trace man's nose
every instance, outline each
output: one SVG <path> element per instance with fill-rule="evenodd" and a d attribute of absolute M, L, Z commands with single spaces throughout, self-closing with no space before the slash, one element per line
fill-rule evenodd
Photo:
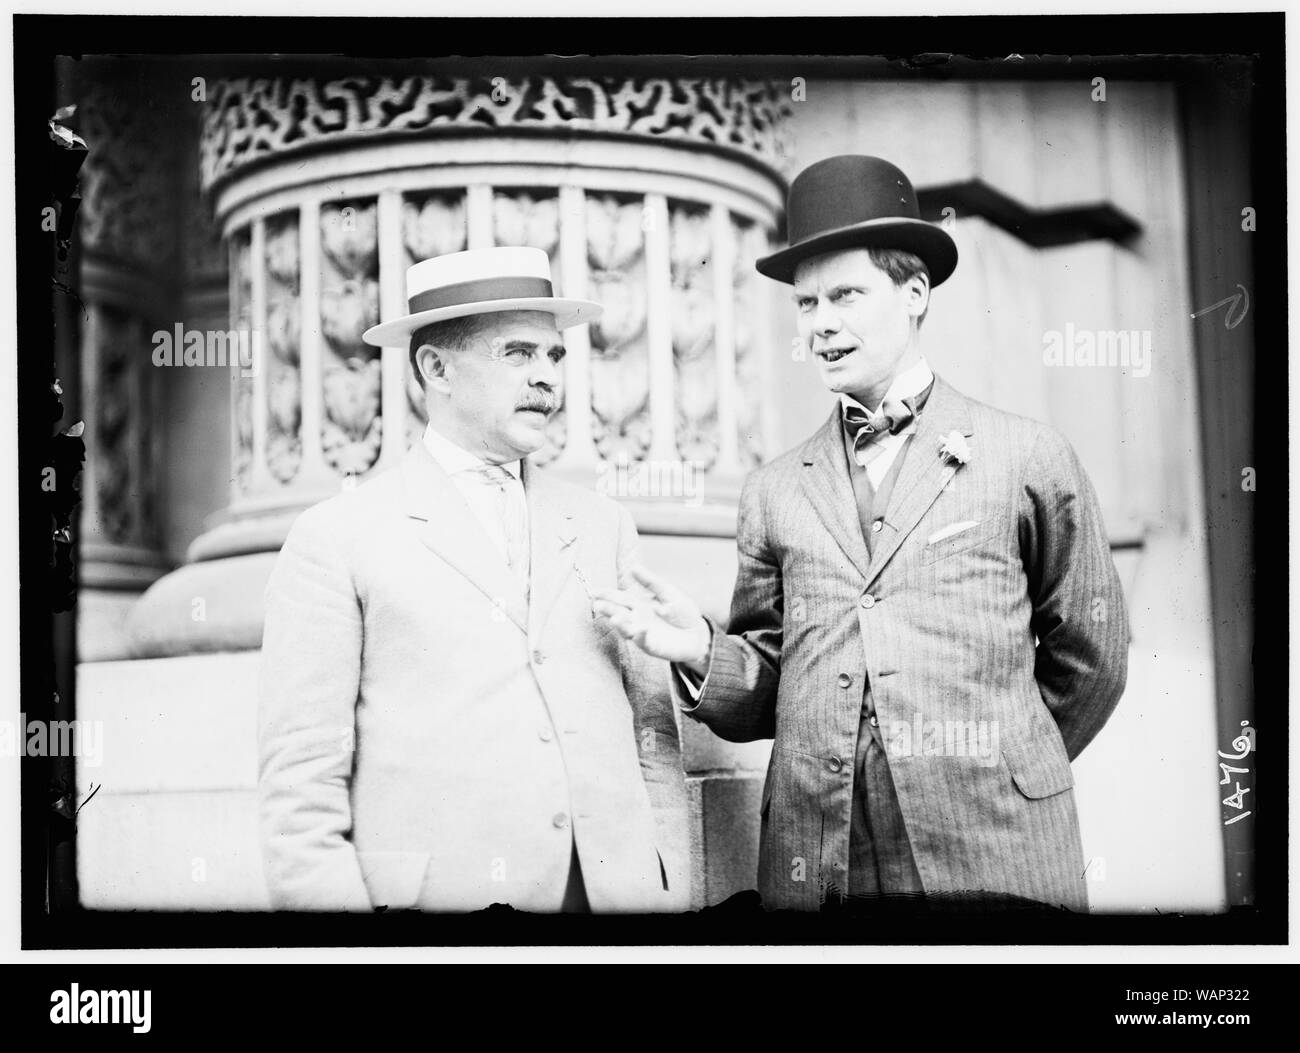
<path fill-rule="evenodd" d="M 812 318 L 813 331 L 818 335 L 827 336 L 838 331 L 841 324 L 838 312 L 828 300 L 820 299 L 815 307 Z"/>
<path fill-rule="evenodd" d="M 539 386 L 553 389 L 558 386 L 562 376 L 559 364 L 553 361 L 549 355 L 540 355 L 534 357 L 530 370 L 529 383 L 534 386 Z"/>

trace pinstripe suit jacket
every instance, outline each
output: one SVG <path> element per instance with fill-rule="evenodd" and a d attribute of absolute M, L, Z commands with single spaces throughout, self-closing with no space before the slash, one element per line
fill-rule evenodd
<path fill-rule="evenodd" d="M 743 488 L 738 527 L 739 566 L 728 633 L 715 626 L 709 668 L 699 700 L 682 708 L 730 741 L 776 739 L 762 795 L 759 889 L 768 907 L 816 909 L 830 887 L 847 888 L 854 754 L 864 690 L 871 690 L 913 853 L 927 893 L 1007 894 L 1086 911 L 1087 900 L 1070 762 L 1100 730 L 1118 701 L 1127 673 L 1128 621 L 1095 495 L 1068 441 L 1051 427 L 974 402 L 938 378 L 900 471 L 881 532 L 868 555 L 843 454 L 838 410 L 808 442 L 752 473 Z M 965 437 L 971 455 L 963 465 L 940 454 L 940 438 L 954 431 Z"/>

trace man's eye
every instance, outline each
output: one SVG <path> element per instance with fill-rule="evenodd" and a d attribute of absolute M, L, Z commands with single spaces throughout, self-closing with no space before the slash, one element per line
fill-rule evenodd
<path fill-rule="evenodd" d="M 800 298 L 797 302 L 798 310 L 805 311 L 811 310 L 815 303 L 814 299 L 808 298 Z"/>
<path fill-rule="evenodd" d="M 550 352 L 550 358 L 553 363 L 558 365 L 565 357 L 565 352 L 562 350 L 558 350 Z"/>
<path fill-rule="evenodd" d="M 836 292 L 833 298 L 836 300 L 843 300 L 857 295 L 858 290 L 852 289 L 844 289 Z"/>
<path fill-rule="evenodd" d="M 507 349 L 506 356 L 518 359 L 519 358 L 526 358 L 530 356 L 530 353 L 527 349 L 518 347 L 514 347 Z"/>

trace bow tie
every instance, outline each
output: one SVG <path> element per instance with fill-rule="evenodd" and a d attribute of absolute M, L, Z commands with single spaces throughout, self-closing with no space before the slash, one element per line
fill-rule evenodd
<path fill-rule="evenodd" d="M 844 408 L 844 423 L 853 441 L 854 453 L 860 464 L 864 463 L 863 454 L 867 447 L 885 434 L 899 434 L 911 429 L 915 416 L 915 396 L 900 400 L 886 397 L 877 413 L 856 405 L 849 405 Z"/>

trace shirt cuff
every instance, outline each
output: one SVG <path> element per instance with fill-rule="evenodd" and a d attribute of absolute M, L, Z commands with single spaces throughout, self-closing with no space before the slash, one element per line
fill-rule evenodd
<path fill-rule="evenodd" d="M 692 701 L 698 702 L 703 688 L 702 681 L 698 686 L 694 681 L 694 674 L 674 664 L 673 669 L 680 685 L 686 692 Z"/>
<path fill-rule="evenodd" d="M 708 657 L 708 667 L 702 680 L 678 663 L 671 663 L 673 692 L 681 709 L 688 712 L 698 707 L 708 685 L 709 673 L 712 667 L 712 654 L 714 641 L 717 630 L 710 618 L 704 618 L 710 630 L 710 639 Z"/>

